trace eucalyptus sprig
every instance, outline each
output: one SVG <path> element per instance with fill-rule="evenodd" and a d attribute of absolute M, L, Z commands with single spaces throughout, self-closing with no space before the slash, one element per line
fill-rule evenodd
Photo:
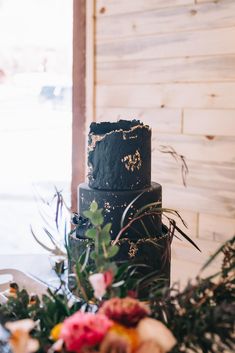
<path fill-rule="evenodd" d="M 94 243 L 94 249 L 89 256 L 95 261 L 97 272 L 104 271 L 108 266 L 110 269 L 110 259 L 118 253 L 119 249 L 118 245 L 112 245 L 111 241 L 110 232 L 112 224 L 108 223 L 104 226 L 102 226 L 104 222 L 104 218 L 102 214 L 103 210 L 102 208 L 98 209 L 98 205 L 96 201 L 92 201 L 89 211 L 84 211 L 84 216 L 89 219 L 90 223 L 92 224 L 92 228 L 88 229 L 85 234 L 87 238 L 91 239 Z"/>

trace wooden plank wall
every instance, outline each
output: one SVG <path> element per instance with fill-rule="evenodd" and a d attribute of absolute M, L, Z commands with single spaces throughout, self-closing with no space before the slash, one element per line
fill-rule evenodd
<path fill-rule="evenodd" d="M 96 0 L 95 21 L 95 120 L 100 121 L 105 120 L 114 121 L 121 117 L 130 119 L 136 116 L 153 127 L 153 164 L 152 179 L 162 184 L 164 193 L 163 197 L 165 206 L 179 209 L 188 222 L 191 235 L 197 238 L 200 244 L 208 250 L 206 254 L 235 233 L 235 0 Z M 160 145 L 170 145 L 179 153 L 186 157 L 189 170 L 186 189 L 182 184 L 180 168 L 172 158 L 159 152 Z"/>

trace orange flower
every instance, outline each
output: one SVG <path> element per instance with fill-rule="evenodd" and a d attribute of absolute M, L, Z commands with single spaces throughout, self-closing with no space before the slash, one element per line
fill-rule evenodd
<path fill-rule="evenodd" d="M 110 329 L 108 334 L 114 334 L 121 340 L 126 342 L 126 346 L 128 346 L 130 350 L 130 352 L 134 352 L 138 346 L 139 344 L 139 339 L 138 334 L 135 328 L 129 328 L 119 324 L 114 324 Z"/>
<path fill-rule="evenodd" d="M 131 345 L 129 341 L 126 337 L 120 335 L 114 332 L 109 332 L 105 337 L 100 346 L 99 353 L 108 353 L 112 352 L 113 353 L 132 353 Z"/>

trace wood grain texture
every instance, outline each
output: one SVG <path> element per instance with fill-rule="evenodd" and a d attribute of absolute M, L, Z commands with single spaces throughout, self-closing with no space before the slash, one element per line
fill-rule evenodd
<path fill-rule="evenodd" d="M 181 266 L 183 272 L 184 268 L 188 266 L 195 269 L 197 263 L 198 264 L 197 269 L 198 270 L 197 274 L 198 274 L 203 264 L 208 260 L 209 256 L 213 255 L 216 250 L 218 249 L 219 245 L 218 243 L 207 240 L 201 239 L 200 238 L 195 240 L 196 243 L 201 250 L 201 252 L 197 251 L 194 247 L 185 240 L 181 241 L 175 238 L 172 245 L 172 255 L 173 259 L 182 261 Z M 214 262 L 208 270 L 213 272 L 210 273 L 213 274 L 217 272 L 221 264 L 222 256 L 218 256 Z M 192 278 L 192 274 L 188 274 L 188 278 Z"/>
<path fill-rule="evenodd" d="M 155 109 L 143 108 L 145 109 L 137 108 L 106 108 L 96 107 L 96 121 L 116 121 L 120 119 L 124 119 L 131 120 L 135 118 L 138 119 L 151 126 L 152 130 L 159 132 L 176 133 L 181 133 L 181 109 Z"/>
<path fill-rule="evenodd" d="M 235 55 L 225 55 L 220 56 L 207 56 L 159 59 L 127 61 L 101 62 L 97 62 L 97 84 L 134 84 L 157 83 L 184 82 L 210 82 L 235 81 Z"/>
<path fill-rule="evenodd" d="M 193 212 L 186 210 L 178 210 L 178 211 L 180 215 L 183 219 L 187 226 L 187 228 L 185 227 L 184 226 L 177 216 L 170 215 L 170 217 L 176 221 L 178 226 L 187 233 L 190 237 L 197 238 L 198 236 L 198 220 L 199 214 L 195 212 Z M 163 221 L 166 225 L 167 223 L 167 222 L 163 215 Z"/>
<path fill-rule="evenodd" d="M 191 260 L 184 260 L 185 249 L 181 243 L 177 242 L 177 252 L 173 251 L 172 250 L 171 269 L 171 284 L 178 282 L 180 285 L 181 291 L 188 283 L 188 281 L 191 281 L 197 277 L 202 266 L 202 263 L 194 262 L 194 257 L 198 255 L 192 254 Z M 221 262 L 214 264 L 203 271 L 201 275 L 202 278 L 213 275 L 219 271 L 221 267 Z M 173 250 L 175 246 L 173 242 Z"/>
<path fill-rule="evenodd" d="M 220 214 L 224 216 L 231 217 L 235 216 L 235 154 L 235 150 L 231 148 L 235 142 L 234 138 L 226 137 L 216 137 L 211 140 L 202 136 L 173 135 L 157 134 L 153 139 L 152 170 L 152 179 L 163 185 L 163 193 L 166 197 L 167 206 L 175 208 L 186 209 L 196 212 Z M 169 155 L 163 154 L 158 151 L 159 145 L 170 145 L 180 154 L 184 155 L 189 169 L 189 173 L 187 179 L 187 188 L 182 188 L 181 166 Z"/>
<path fill-rule="evenodd" d="M 97 19 L 96 23 L 97 33 L 97 41 L 111 40 L 123 37 L 131 36 L 138 37 L 144 35 L 167 33 L 172 33 L 180 31 L 196 31 L 204 29 L 227 27 L 231 27 L 235 25 L 235 19 L 234 15 L 235 9 L 235 2 L 232 0 L 227 0 L 223 2 L 214 2 L 202 4 L 188 5 L 176 7 L 170 7 L 162 9 L 156 8 L 143 11 L 137 11 L 136 13 L 134 8 L 132 13 L 124 13 L 111 16 L 105 16 L 108 14 L 109 6 L 107 6 L 107 12 L 101 14 L 97 11 Z M 150 3 L 146 0 L 146 4 Z"/>
<path fill-rule="evenodd" d="M 214 188 L 209 189 L 197 187 L 193 187 L 189 186 L 185 189 L 183 186 L 171 184 L 166 184 L 162 183 L 163 187 L 163 201 L 164 206 L 169 207 L 176 209 L 187 209 L 193 212 L 215 214 L 215 215 L 219 214 L 223 217 L 234 218 L 235 216 L 235 207 L 234 203 L 235 197 L 235 192 L 219 190 L 213 189 Z"/>
<path fill-rule="evenodd" d="M 211 3 L 223 3 L 227 1 L 228 0 L 195 0 L 196 4 L 200 4 Z"/>
<path fill-rule="evenodd" d="M 96 120 L 101 121 L 106 120 L 113 121 L 120 117 L 131 119 L 134 115 L 153 127 L 152 179 L 163 184 L 163 205 L 184 211 L 190 225 L 191 236 L 198 237 L 204 255 L 194 253 L 193 249 L 181 242 L 173 245 L 173 259 L 182 263 L 202 264 L 224 239 L 234 230 L 235 204 L 235 127 L 235 9 L 235 2 L 231 0 L 212 1 L 208 0 L 185 1 L 138 0 L 134 1 L 116 0 L 97 0 L 96 19 L 97 23 L 96 50 Z M 180 166 L 169 156 L 161 154 L 158 150 L 160 145 L 173 146 L 178 153 L 186 156 L 189 172 L 186 189 L 182 185 Z"/>
<path fill-rule="evenodd" d="M 183 132 L 187 134 L 213 135 L 228 136 L 235 136 L 235 110 L 201 110 L 185 109 L 184 113 Z"/>
<path fill-rule="evenodd" d="M 198 31 L 180 32 L 167 34 L 146 36 L 135 37 L 102 42 L 97 43 L 96 49 L 97 55 L 97 61 L 137 60 L 161 58 L 179 57 L 186 56 L 195 56 L 227 54 L 235 54 L 235 27 L 230 28 L 224 28 Z"/>
<path fill-rule="evenodd" d="M 187 160 L 187 165 L 189 169 L 189 173 L 186 179 L 186 182 L 188 186 L 198 187 L 208 189 L 229 192 L 235 192 L 235 165 L 229 167 L 226 162 L 222 163 L 210 162 L 211 161 L 205 162 L 195 161 L 191 160 Z M 181 171 L 181 165 L 170 158 L 170 156 L 160 157 L 154 153 L 153 155 L 152 170 L 153 168 L 152 176 L 153 180 L 157 180 L 159 183 L 168 184 L 173 184 L 182 185 L 183 183 Z"/>
<path fill-rule="evenodd" d="M 74 1 L 73 14 L 73 88 L 73 98 L 72 107 L 73 111 L 72 134 L 72 179 L 71 192 L 72 196 L 71 205 L 73 211 L 77 211 L 77 187 L 85 178 L 85 142 L 86 120 L 86 77 L 86 54 L 85 50 L 86 46 L 86 21 L 85 0 Z"/>
<path fill-rule="evenodd" d="M 204 214 L 200 214 L 199 217 L 199 237 L 202 238 L 208 239 L 213 241 L 224 242 L 231 238 L 235 233 L 235 219 L 233 218 L 228 218 L 222 217 L 219 215 Z"/>
<path fill-rule="evenodd" d="M 138 11 L 140 12 L 144 11 L 153 10 L 159 8 L 173 7 L 186 5 L 190 4 L 194 4 L 194 0 L 138 0 L 96 0 L 96 13 L 105 16 L 113 15 L 130 13 Z"/>
<path fill-rule="evenodd" d="M 229 166 L 233 166 L 235 162 L 235 149 L 230 148 L 235 144 L 235 137 L 213 136 L 215 137 L 206 136 L 171 134 L 154 133 L 152 137 L 153 154 L 156 152 L 159 145 L 169 145 L 173 147 L 178 153 L 185 156 L 187 160 L 202 162 L 221 163 L 225 163 Z M 166 156 L 165 154 L 161 154 L 162 156 Z"/>
<path fill-rule="evenodd" d="M 96 106 L 103 107 L 113 107 L 134 108 L 139 107 L 158 108 L 162 107 L 171 108 L 217 108 L 235 109 L 235 82 L 227 83 L 188 83 L 162 84 L 128 85 L 96 85 Z"/>
<path fill-rule="evenodd" d="M 95 23 L 94 19 L 95 7 L 95 0 L 86 1 L 86 127 L 87 125 L 86 132 L 90 124 L 94 119 L 94 112 L 95 106 L 94 108 L 95 98 L 94 100 L 95 92 L 95 85 L 94 85 L 96 73 L 95 60 Z"/>

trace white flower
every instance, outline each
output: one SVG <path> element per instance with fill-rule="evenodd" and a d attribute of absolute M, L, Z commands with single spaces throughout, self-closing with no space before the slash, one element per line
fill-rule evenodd
<path fill-rule="evenodd" d="M 29 319 L 23 319 L 25 320 L 21 320 L 12 322 L 7 322 L 5 326 L 9 330 L 11 334 L 9 343 L 13 352 L 14 353 L 32 353 L 38 350 L 39 348 L 39 344 L 37 340 L 30 337 L 29 332 L 35 327 L 35 323 L 33 320 Z"/>
<path fill-rule="evenodd" d="M 143 318 L 139 323 L 137 327 L 137 331 L 141 342 L 145 342 L 150 341 L 155 342 L 160 348 L 162 353 L 163 352 L 168 352 L 173 348 L 176 343 L 176 339 L 175 338 L 171 332 L 164 324 L 159 321 L 149 318 Z"/>
<path fill-rule="evenodd" d="M 97 299 L 101 299 L 104 295 L 106 292 L 106 287 L 107 287 L 104 274 L 100 273 L 98 273 L 90 275 L 89 280 L 94 291 L 94 295 Z"/>

